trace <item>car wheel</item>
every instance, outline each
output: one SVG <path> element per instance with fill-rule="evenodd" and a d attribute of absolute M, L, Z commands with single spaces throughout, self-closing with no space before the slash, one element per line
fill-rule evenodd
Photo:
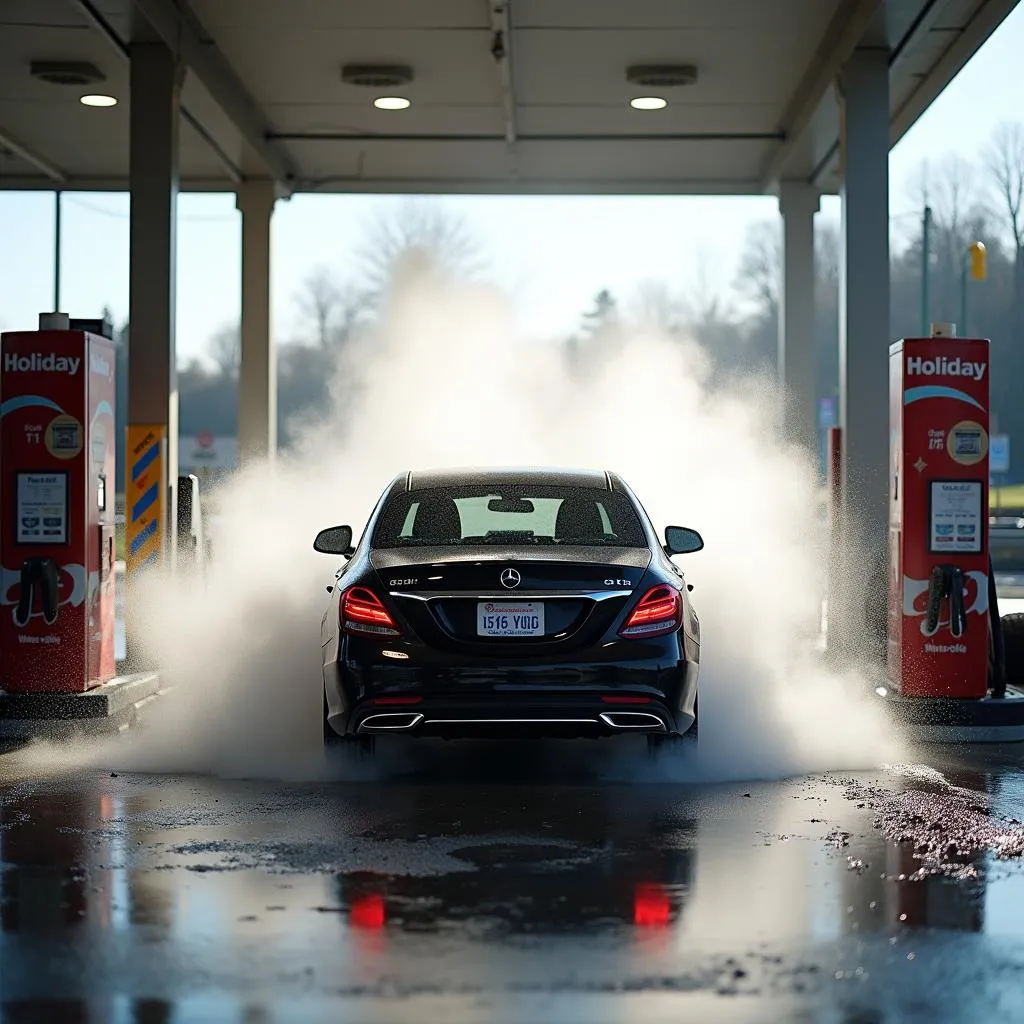
<path fill-rule="evenodd" d="M 656 734 L 647 736 L 647 747 L 649 755 L 654 757 L 663 752 L 690 749 L 698 744 L 699 720 L 699 703 L 695 700 L 694 708 L 695 718 L 689 729 L 685 733 L 672 735 Z"/>
<path fill-rule="evenodd" d="M 371 759 L 375 753 L 375 736 L 362 736 L 340 735 L 336 733 L 329 723 L 327 718 L 328 712 L 326 697 L 324 695 L 323 706 L 323 746 L 325 751 L 340 751 L 347 760 L 360 761 Z"/>
<path fill-rule="evenodd" d="M 362 762 L 370 760 L 375 756 L 375 737 L 369 736 L 336 736 L 336 742 L 325 748 L 332 751 L 340 751 L 343 758 L 348 761 L 355 762 Z"/>
<path fill-rule="evenodd" d="M 1003 640 L 1006 680 L 1008 684 L 1016 686 L 1024 685 L 1024 613 L 1012 613 L 1001 617 L 1000 621 Z"/>

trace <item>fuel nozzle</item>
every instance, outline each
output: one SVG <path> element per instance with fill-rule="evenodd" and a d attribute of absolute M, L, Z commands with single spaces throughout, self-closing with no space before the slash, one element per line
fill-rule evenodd
<path fill-rule="evenodd" d="M 19 627 L 24 627 L 28 622 L 32 614 L 36 593 L 39 592 L 44 621 L 48 625 L 52 625 L 57 621 L 59 604 L 58 585 L 58 568 L 55 561 L 48 557 L 28 558 L 23 562 L 20 573 L 20 590 L 19 599 L 13 615 L 15 624 Z"/>
<path fill-rule="evenodd" d="M 934 636 L 938 630 L 943 603 L 948 599 L 950 630 L 953 637 L 958 638 L 964 634 L 966 627 L 966 610 L 964 602 L 964 581 L 963 572 L 959 567 L 947 564 L 933 566 L 930 576 L 926 612 L 922 632 L 927 637 Z"/>

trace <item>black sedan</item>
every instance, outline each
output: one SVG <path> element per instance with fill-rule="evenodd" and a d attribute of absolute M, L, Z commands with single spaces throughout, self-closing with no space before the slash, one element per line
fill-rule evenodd
<path fill-rule="evenodd" d="M 485 470 L 405 473 L 383 492 L 355 549 L 350 526 L 323 529 L 313 542 L 316 551 L 344 557 L 322 625 L 324 742 L 361 754 L 372 753 L 377 734 L 450 738 L 543 736 L 575 738 L 642 733 L 652 749 L 696 735 L 700 628 L 685 578 L 669 556 L 699 551 L 704 545 L 698 532 L 684 527 L 667 527 L 663 545 L 638 499 L 620 476 L 603 471 Z"/>

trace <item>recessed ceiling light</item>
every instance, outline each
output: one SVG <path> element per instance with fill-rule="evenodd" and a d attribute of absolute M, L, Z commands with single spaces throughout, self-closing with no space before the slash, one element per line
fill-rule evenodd
<path fill-rule="evenodd" d="M 374 106 L 379 109 L 386 110 L 403 110 L 408 108 L 411 104 L 409 99 L 402 97 L 379 97 L 374 100 Z"/>
<path fill-rule="evenodd" d="M 90 94 L 81 96 L 80 101 L 83 105 L 94 107 L 112 107 L 116 105 L 118 101 L 115 97 L 109 95 L 99 94 Z"/>
<path fill-rule="evenodd" d="M 636 97 L 630 101 L 630 106 L 639 110 L 659 110 L 667 107 L 667 102 L 663 97 Z"/>

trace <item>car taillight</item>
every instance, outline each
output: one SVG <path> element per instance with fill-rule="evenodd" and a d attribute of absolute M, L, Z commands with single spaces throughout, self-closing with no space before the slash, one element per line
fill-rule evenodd
<path fill-rule="evenodd" d="M 379 894 L 367 894 L 352 901 L 350 908 L 350 923 L 352 927 L 368 929 L 378 929 L 383 928 L 386 922 L 386 906 L 383 896 Z"/>
<path fill-rule="evenodd" d="M 401 631 L 376 594 L 364 587 L 354 586 L 346 591 L 342 596 L 339 607 L 340 624 L 345 632 L 386 637 L 399 636 Z"/>
<path fill-rule="evenodd" d="M 673 632 L 680 627 L 682 619 L 682 601 L 680 592 L 673 587 L 666 585 L 659 585 L 652 588 L 645 594 L 629 616 L 620 631 L 620 635 L 627 638 L 638 638 L 660 636 Z"/>
<path fill-rule="evenodd" d="M 635 891 L 634 898 L 634 923 L 639 926 L 646 927 L 662 927 L 671 923 L 671 915 L 672 911 L 671 900 L 666 890 L 656 885 L 638 885 Z"/>

